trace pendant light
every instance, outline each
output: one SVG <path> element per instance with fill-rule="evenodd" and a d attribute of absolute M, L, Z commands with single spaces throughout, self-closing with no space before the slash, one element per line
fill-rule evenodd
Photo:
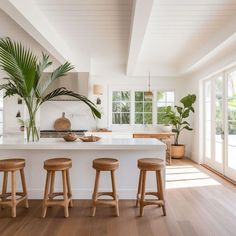
<path fill-rule="evenodd" d="M 148 84 L 148 91 L 144 92 L 144 98 L 147 99 L 152 99 L 153 98 L 153 94 L 151 90 L 150 89 L 150 73 L 149 71 Z"/>

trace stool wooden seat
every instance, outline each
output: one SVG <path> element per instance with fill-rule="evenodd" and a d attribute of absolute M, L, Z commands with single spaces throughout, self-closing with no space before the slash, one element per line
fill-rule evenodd
<path fill-rule="evenodd" d="M 16 207 L 20 202 L 24 201 L 25 203 L 25 207 L 27 208 L 29 207 L 28 202 L 28 198 L 26 184 L 25 177 L 24 173 L 25 161 L 24 159 L 3 159 L 5 160 L 0 160 L 0 171 L 5 173 L 4 174 L 3 179 L 2 194 L 0 196 L 0 200 L 1 198 L 0 204 L 3 209 L 4 205 L 11 206 L 12 210 L 12 217 L 15 218 L 16 216 Z M 16 171 L 20 171 L 21 180 L 22 184 L 22 192 L 16 192 Z M 11 192 L 7 192 L 8 173 L 11 172 Z M 19 198 L 16 197 L 19 196 Z M 11 197 L 11 199 L 8 198 Z"/>
<path fill-rule="evenodd" d="M 94 188 L 92 200 L 93 200 L 93 207 L 92 216 L 95 216 L 96 210 L 96 206 L 99 205 L 110 205 L 115 206 L 116 211 L 116 215 L 119 216 L 118 197 L 116 192 L 115 177 L 115 170 L 119 168 L 119 164 L 118 160 L 110 158 L 100 158 L 98 159 L 93 160 L 93 167 L 96 171 L 95 183 Z M 98 192 L 98 189 L 100 174 L 101 171 L 109 171 L 111 172 L 112 192 Z M 104 196 L 105 195 L 110 196 L 114 199 L 110 200 L 106 200 L 98 199 L 100 196 Z"/>
<path fill-rule="evenodd" d="M 165 162 L 160 159 L 156 158 L 144 158 L 138 160 L 138 167 L 140 171 L 137 196 L 136 205 L 140 204 L 140 216 L 143 216 L 144 210 L 144 206 L 149 205 L 157 205 L 162 207 L 164 217 L 166 214 L 165 205 L 163 189 L 163 185 L 161 172 L 164 168 L 165 167 L 164 163 Z M 157 192 L 145 192 L 146 179 L 146 175 L 147 171 L 155 171 L 156 173 L 157 188 Z M 151 195 L 155 196 L 159 199 L 158 200 L 154 200 L 150 199 L 151 200 L 145 200 L 145 195 Z"/>
<path fill-rule="evenodd" d="M 72 207 L 72 194 L 71 190 L 69 174 L 69 170 L 72 166 L 72 160 L 68 158 L 53 158 L 55 159 L 50 159 L 45 161 L 44 164 L 44 168 L 47 172 L 45 188 L 43 204 L 42 217 L 45 218 L 47 211 L 47 207 L 57 205 L 64 207 L 64 214 L 66 218 L 69 217 L 68 207 Z M 54 188 L 55 176 L 56 171 L 61 171 L 62 174 L 63 192 L 54 192 Z M 59 196 L 63 196 L 63 199 L 54 199 L 54 198 Z"/>

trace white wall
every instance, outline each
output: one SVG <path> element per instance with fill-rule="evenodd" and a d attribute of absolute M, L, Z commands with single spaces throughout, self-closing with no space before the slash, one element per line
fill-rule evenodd
<path fill-rule="evenodd" d="M 236 39 L 229 43 L 219 50 L 210 58 L 196 70 L 184 78 L 186 79 L 185 90 L 190 93 L 194 93 L 197 95 L 196 110 L 192 121 L 195 128 L 193 132 L 193 135 L 189 137 L 189 143 L 191 143 L 191 158 L 195 161 L 199 163 L 203 163 L 202 146 L 203 139 L 202 134 L 202 99 L 202 84 L 203 80 L 215 74 L 223 71 L 227 69 L 236 65 Z"/>

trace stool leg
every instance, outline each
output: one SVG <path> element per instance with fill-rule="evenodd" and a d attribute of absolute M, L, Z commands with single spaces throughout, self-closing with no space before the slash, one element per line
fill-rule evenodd
<path fill-rule="evenodd" d="M 163 204 L 162 207 L 163 211 L 163 215 L 166 216 L 166 213 L 165 204 L 163 190 L 163 185 L 161 171 L 159 170 L 160 171 L 156 171 L 157 180 L 158 184 L 157 182 L 158 188 L 158 193 L 160 200 L 163 200 Z"/>
<path fill-rule="evenodd" d="M 49 193 L 50 195 L 53 194 L 54 190 L 55 180 L 55 171 L 52 171 L 51 174 L 50 188 Z M 48 197 L 51 199 L 52 199 L 52 197 Z"/>
<path fill-rule="evenodd" d="M 100 171 L 98 170 L 96 170 L 95 184 L 94 187 L 93 195 L 92 199 L 93 201 L 93 205 L 92 216 L 95 216 L 96 210 L 97 197 L 98 189 L 100 175 Z"/>
<path fill-rule="evenodd" d="M 73 207 L 72 196 L 71 186 L 70 181 L 69 170 L 67 170 L 66 173 L 67 182 L 68 190 L 68 195 L 70 199 L 69 206 L 69 207 Z"/>
<path fill-rule="evenodd" d="M 3 203 L 6 199 L 4 196 L 5 195 L 7 191 L 7 187 L 8 173 L 7 171 L 4 171 L 3 181 L 2 192 L 3 197 L 2 198 Z M 2 205 L 1 207 L 3 210 L 4 206 L 4 205 Z"/>
<path fill-rule="evenodd" d="M 42 218 L 45 218 L 47 211 L 47 203 L 49 191 L 50 184 L 52 172 L 51 171 L 47 171 L 46 181 L 45 188 L 44 196 L 43 205 L 42 214 Z"/>
<path fill-rule="evenodd" d="M 21 169 L 20 172 L 22 185 L 23 193 L 26 198 L 25 199 L 25 207 L 28 208 L 29 208 L 28 199 L 27 189 L 26 184 L 24 172 L 24 169 Z"/>
<path fill-rule="evenodd" d="M 113 170 L 112 169 L 111 174 L 112 186 L 112 190 L 114 199 L 116 202 L 115 209 L 116 207 L 116 215 L 119 216 L 119 210 L 118 199 L 116 191 L 115 176 L 115 171 Z"/>
<path fill-rule="evenodd" d="M 11 197 L 12 213 L 12 217 L 15 218 L 16 216 L 16 184 L 15 175 L 15 171 L 12 171 L 11 174 L 11 178 L 12 190 Z"/>
<path fill-rule="evenodd" d="M 51 177 L 50 184 L 49 195 L 49 199 L 52 200 L 53 200 L 53 199 L 52 195 L 54 191 L 55 179 L 55 171 L 51 171 Z M 51 208 L 51 205 L 50 205 L 47 207 Z"/>
<path fill-rule="evenodd" d="M 140 169 L 139 179 L 138 186 L 138 190 L 136 200 L 136 207 L 138 207 L 139 199 L 140 201 L 139 197 L 141 193 L 142 183 L 142 172 Z"/>
<path fill-rule="evenodd" d="M 67 219 L 69 217 L 68 204 L 69 206 L 68 193 L 67 181 L 66 174 L 66 170 L 63 170 L 62 173 L 63 189 L 64 206 L 64 215 Z"/>
<path fill-rule="evenodd" d="M 146 175 L 146 170 L 142 170 L 142 188 L 141 193 L 140 208 L 140 216 L 143 216 L 144 210 L 145 193 Z"/>

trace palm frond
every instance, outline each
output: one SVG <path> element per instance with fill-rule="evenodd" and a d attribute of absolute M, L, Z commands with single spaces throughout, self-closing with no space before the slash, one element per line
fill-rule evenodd
<path fill-rule="evenodd" d="M 42 99 L 42 103 L 46 101 L 52 100 L 54 98 L 60 96 L 68 96 L 73 97 L 83 102 L 89 106 L 91 110 L 94 117 L 101 118 L 101 113 L 97 110 L 96 105 L 84 96 L 78 94 L 73 92 L 74 91 L 67 90 L 67 89 L 63 87 L 61 88 L 56 89 L 48 94 Z"/>
<path fill-rule="evenodd" d="M 49 55 L 42 53 L 42 57 L 41 61 L 39 61 L 37 65 L 36 70 L 34 85 L 35 95 L 39 98 L 41 95 L 39 90 L 38 89 L 38 85 L 42 77 L 42 75 L 45 69 L 51 65 L 52 65 L 52 61 L 49 61 Z"/>
<path fill-rule="evenodd" d="M 39 82 L 43 72 L 44 72 L 45 69 L 51 65 L 52 65 L 52 61 L 49 61 L 49 55 L 48 55 L 44 53 L 42 53 L 42 60 L 40 61 L 39 62 L 37 65 L 36 69 L 35 82 L 34 88 L 37 88 L 38 82 Z"/>
<path fill-rule="evenodd" d="M 13 41 L 9 38 L 3 38 L 1 39 L 0 40 L 0 67 L 7 73 L 9 77 L 16 86 L 20 85 L 22 90 L 23 87 L 24 89 L 24 93 L 26 96 L 30 94 L 32 90 L 34 83 L 36 67 L 37 59 L 35 55 L 28 49 L 24 48 L 22 44 Z"/>
<path fill-rule="evenodd" d="M 18 94 L 20 95 L 17 89 L 14 84 L 13 84 L 10 82 L 6 84 L 1 84 L 0 87 L 0 91 L 2 90 L 6 90 L 5 91 L 4 97 L 8 97 Z"/>
<path fill-rule="evenodd" d="M 74 68 L 69 62 L 65 62 L 64 64 L 60 66 L 55 70 L 53 71 L 49 77 L 49 78 L 44 81 L 40 81 L 40 82 L 37 88 L 40 93 L 43 94 L 51 84 L 52 82 L 61 77 L 66 75 L 67 73 L 68 72 Z"/>

